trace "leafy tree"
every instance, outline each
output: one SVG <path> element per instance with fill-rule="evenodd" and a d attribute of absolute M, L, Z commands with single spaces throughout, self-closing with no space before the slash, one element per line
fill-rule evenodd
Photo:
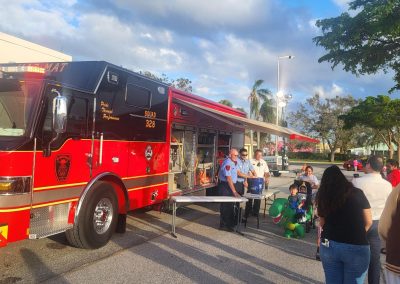
<path fill-rule="evenodd" d="M 344 121 L 346 129 L 352 129 L 358 125 L 362 125 L 373 129 L 375 141 L 377 136 L 388 146 L 389 152 L 389 157 L 392 158 L 394 153 L 393 144 L 400 146 L 400 123 L 398 120 L 400 116 L 400 100 L 396 99 L 392 100 L 389 96 L 380 95 L 376 97 L 368 97 L 350 110 L 347 114 L 340 117 Z M 398 159 L 400 159 L 400 151 L 398 151 Z"/>
<path fill-rule="evenodd" d="M 245 109 L 241 107 L 237 107 L 236 109 L 244 113 L 245 113 L 246 117 L 248 116 L 248 115 Z"/>
<path fill-rule="evenodd" d="M 157 76 L 157 75 L 149 71 L 139 71 L 139 75 L 140 74 L 147 77 L 152 79 L 158 81 L 168 84 L 170 84 L 170 80 L 165 73 L 161 74 L 161 76 Z"/>
<path fill-rule="evenodd" d="M 233 106 L 232 102 L 226 99 L 223 99 L 219 101 L 219 103 L 230 107 L 234 107 Z"/>
<path fill-rule="evenodd" d="M 343 64 L 344 70 L 349 71 L 357 75 L 369 74 L 373 74 L 382 69 L 386 73 L 389 69 L 393 69 L 395 73 L 394 80 L 397 84 L 389 91 L 400 90 L 400 1 L 396 0 L 354 0 L 349 3 L 349 9 L 353 16 L 346 12 L 337 17 L 319 20 L 315 24 L 321 29 L 322 35 L 318 36 L 313 39 L 317 46 L 321 46 L 325 48 L 328 53 L 319 58 L 319 62 L 329 61 L 334 69 L 339 64 Z"/>
<path fill-rule="evenodd" d="M 139 75 L 140 74 L 147 77 L 167 84 L 172 86 L 177 89 L 179 89 L 186 92 L 192 92 L 192 87 L 191 85 L 192 81 L 187 78 L 183 78 L 171 79 L 165 74 L 164 73 L 159 76 L 149 71 L 139 71 Z"/>
<path fill-rule="evenodd" d="M 254 119 L 259 120 L 260 116 L 260 109 L 261 101 L 265 101 L 267 100 L 267 96 L 271 94 L 270 90 L 261 87 L 264 82 L 264 80 L 259 79 L 258 81 L 257 79 L 253 85 L 251 92 L 248 98 L 248 99 L 250 103 L 250 118 Z"/>
<path fill-rule="evenodd" d="M 178 78 L 176 79 L 171 81 L 171 85 L 176 88 L 186 92 L 193 92 L 191 84 L 193 82 L 187 78 Z"/>
<path fill-rule="evenodd" d="M 330 155 L 330 161 L 334 161 L 336 150 L 342 147 L 353 133 L 349 130 L 343 129 L 344 122 L 339 117 L 339 116 L 347 113 L 351 107 L 356 105 L 357 101 L 350 95 L 342 97 L 337 96 L 333 98 L 321 98 L 319 94 L 316 94 L 312 97 L 307 99 L 305 104 L 301 104 L 296 112 L 292 113 L 289 117 L 291 124 L 300 129 L 304 132 L 312 136 L 317 136 L 328 144 Z"/>

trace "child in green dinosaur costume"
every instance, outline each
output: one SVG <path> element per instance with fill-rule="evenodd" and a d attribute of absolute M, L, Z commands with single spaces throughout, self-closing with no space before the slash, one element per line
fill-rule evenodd
<path fill-rule="evenodd" d="M 272 218 L 274 223 L 279 225 L 283 227 L 285 231 L 284 232 L 284 236 L 288 238 L 303 238 L 305 233 L 305 229 L 303 224 L 298 223 L 298 216 L 296 210 L 289 205 L 288 199 L 284 198 L 276 198 L 272 204 L 269 209 L 269 214 Z M 312 206 L 310 206 L 308 211 L 307 209 L 304 216 L 307 221 L 311 220 L 312 212 Z"/>

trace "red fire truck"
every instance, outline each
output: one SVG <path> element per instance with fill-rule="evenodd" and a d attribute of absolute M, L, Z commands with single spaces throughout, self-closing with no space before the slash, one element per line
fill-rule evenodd
<path fill-rule="evenodd" d="M 230 147 L 242 147 L 244 143 L 244 130 L 250 128 L 283 136 L 300 135 L 288 129 L 248 119 L 244 113 L 206 99 L 171 88 L 167 85 L 106 62 L 66 62 L 60 63 L 18 64 L 0 64 L 0 246 L 23 239 L 37 239 L 64 232 L 72 245 L 84 248 L 97 248 L 106 244 L 114 231 L 124 232 L 127 212 L 139 208 L 160 204 L 172 195 L 189 194 L 204 194 L 206 188 L 215 187 L 216 164 L 227 154 Z"/>

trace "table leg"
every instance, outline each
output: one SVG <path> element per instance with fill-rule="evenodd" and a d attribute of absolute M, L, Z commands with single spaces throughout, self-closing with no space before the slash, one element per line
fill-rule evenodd
<path fill-rule="evenodd" d="M 241 203 L 239 203 L 238 214 L 236 215 L 238 215 L 237 219 L 238 218 L 235 232 L 241 235 L 244 236 L 244 233 L 240 231 L 241 219 Z"/>
<path fill-rule="evenodd" d="M 176 233 L 176 211 L 177 207 L 176 205 L 176 201 L 173 201 L 173 206 L 172 223 L 172 230 L 171 235 L 176 238 L 177 238 Z"/>
<path fill-rule="evenodd" d="M 264 219 L 266 216 L 266 211 L 267 203 L 267 199 L 265 196 L 264 201 Z"/>

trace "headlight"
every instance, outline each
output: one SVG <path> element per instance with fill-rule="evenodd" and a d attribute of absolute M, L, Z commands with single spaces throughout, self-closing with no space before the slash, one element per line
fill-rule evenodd
<path fill-rule="evenodd" d="M 31 190 L 31 178 L 29 177 L 0 177 L 0 195 L 18 194 L 29 193 Z"/>

